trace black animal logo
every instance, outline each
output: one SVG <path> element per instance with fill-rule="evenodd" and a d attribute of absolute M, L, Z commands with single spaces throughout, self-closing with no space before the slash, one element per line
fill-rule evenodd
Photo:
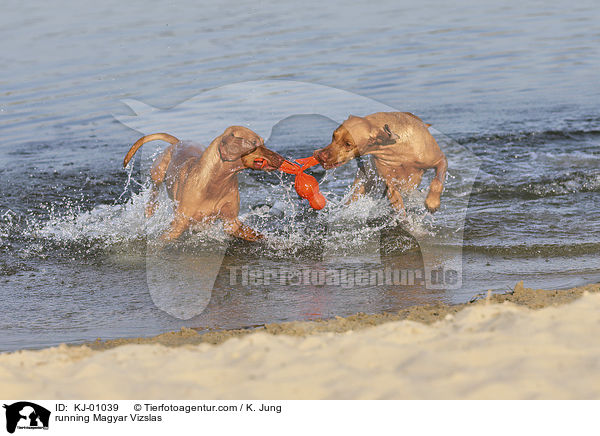
<path fill-rule="evenodd" d="M 23 427 L 40 428 L 48 429 L 51 411 L 34 403 L 24 401 L 20 401 L 9 405 L 2 405 L 6 410 L 6 428 L 9 433 L 14 433 L 19 421 L 23 420 L 19 425 Z"/>

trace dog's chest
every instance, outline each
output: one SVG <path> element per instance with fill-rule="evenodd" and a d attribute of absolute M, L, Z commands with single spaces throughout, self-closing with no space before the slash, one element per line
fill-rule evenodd
<path fill-rule="evenodd" d="M 413 164 L 418 163 L 421 159 L 414 146 L 409 143 L 404 142 L 388 146 L 378 151 L 374 156 L 379 164 L 388 167 L 392 167 L 400 165 Z"/>

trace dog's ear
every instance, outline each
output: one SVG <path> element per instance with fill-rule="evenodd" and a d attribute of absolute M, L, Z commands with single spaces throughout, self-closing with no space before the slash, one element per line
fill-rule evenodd
<path fill-rule="evenodd" d="M 256 149 L 258 144 L 241 137 L 234 136 L 234 132 L 223 134 L 223 136 L 218 147 L 219 153 L 222 160 L 228 162 L 234 161 L 249 153 L 250 153 Z"/>
<path fill-rule="evenodd" d="M 386 124 L 381 128 L 377 129 L 375 134 L 371 142 L 372 145 L 387 145 L 395 143 L 399 136 L 391 131 L 388 124 Z"/>

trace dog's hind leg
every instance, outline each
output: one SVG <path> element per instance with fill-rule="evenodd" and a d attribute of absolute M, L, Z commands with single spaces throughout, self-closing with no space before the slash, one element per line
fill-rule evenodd
<path fill-rule="evenodd" d="M 145 207 L 145 214 L 146 218 L 151 218 L 158 207 L 158 203 L 159 189 L 155 184 L 152 184 L 150 195 L 150 197 Z"/>
<path fill-rule="evenodd" d="M 255 230 L 241 222 L 237 218 L 230 220 L 224 221 L 224 228 L 225 232 L 232 236 L 237 237 L 243 239 L 247 241 L 253 242 L 263 238 L 264 236 Z"/>
<path fill-rule="evenodd" d="M 405 211 L 403 199 L 399 191 L 393 184 L 387 183 L 386 186 L 386 194 L 393 208 L 398 212 L 405 216 L 406 216 L 406 211 Z"/>
<path fill-rule="evenodd" d="M 170 225 L 170 228 L 166 231 L 165 231 L 161 237 L 161 240 L 166 242 L 175 240 L 189 228 L 193 221 L 188 217 L 180 213 L 176 213 L 176 214 L 173 220 Z"/>
<path fill-rule="evenodd" d="M 144 136 L 134 143 L 126 155 L 123 162 L 123 167 L 126 167 L 135 154 L 141 146 L 148 142 L 156 140 L 161 140 L 171 144 L 154 162 L 151 172 L 152 185 L 151 195 L 145 211 L 147 217 L 152 216 L 157 206 L 156 202 L 158 195 L 160 185 L 164 179 L 165 174 L 171 159 L 174 145 L 180 142 L 176 137 L 166 133 L 157 133 Z"/>
<path fill-rule="evenodd" d="M 442 157 L 437 164 L 432 167 L 436 169 L 436 174 L 431 183 L 429 189 L 428 194 L 425 201 L 425 205 L 430 212 L 434 212 L 439 209 L 441 202 L 441 195 L 444 187 L 444 183 L 448 166 L 446 157 L 442 155 Z"/>
<path fill-rule="evenodd" d="M 147 218 L 150 218 L 156 210 L 158 206 L 158 199 L 160 187 L 164 181 L 167 170 L 172 158 L 173 150 L 175 146 L 171 145 L 158 156 L 154 162 L 150 171 L 151 183 L 151 188 L 150 197 L 145 208 L 145 214 Z"/>

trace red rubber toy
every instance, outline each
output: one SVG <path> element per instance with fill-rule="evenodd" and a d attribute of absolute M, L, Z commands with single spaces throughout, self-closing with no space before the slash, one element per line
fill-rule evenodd
<path fill-rule="evenodd" d="M 312 176 L 303 172 L 306 169 L 316 165 L 319 163 L 316 158 L 312 157 L 300 159 L 296 160 L 299 164 L 285 160 L 279 169 L 279 170 L 286 173 L 295 175 L 295 189 L 300 197 L 309 201 L 310 206 L 314 209 L 319 210 L 325 207 L 326 203 L 326 199 L 320 192 L 317 180 Z"/>

